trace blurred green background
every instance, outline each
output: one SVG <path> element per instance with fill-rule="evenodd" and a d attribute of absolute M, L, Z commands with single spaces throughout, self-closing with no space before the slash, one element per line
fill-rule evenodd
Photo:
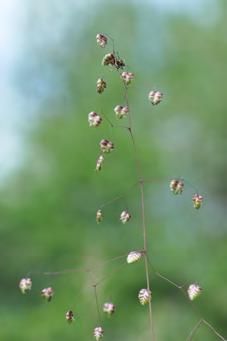
<path fill-rule="evenodd" d="M 12 341 L 65 340 L 92 340 L 92 330 L 98 323 L 92 284 L 104 278 L 98 287 L 100 304 L 110 300 L 117 304 L 116 314 L 110 319 L 103 317 L 105 340 L 144 341 L 149 339 L 147 308 L 139 305 L 137 298 L 138 291 L 146 285 L 143 262 L 124 267 L 125 259 L 104 263 L 109 259 L 142 247 L 139 188 L 127 191 L 136 181 L 133 150 L 128 134 L 124 129 L 110 127 L 105 123 L 98 129 L 88 128 L 87 116 L 90 111 L 102 111 L 115 123 L 114 105 L 124 103 L 122 85 L 117 73 L 101 65 L 102 56 L 112 48 L 109 44 L 104 50 L 97 47 L 95 37 L 98 32 L 106 32 L 115 38 L 116 49 L 135 75 L 129 94 L 136 140 L 145 178 L 149 179 L 145 191 L 149 252 L 152 264 L 165 276 L 182 285 L 197 282 L 204 288 L 202 296 L 191 305 L 180 291 L 151 273 L 154 323 L 157 340 L 186 340 L 190 331 L 200 318 L 205 317 L 222 335 L 227 336 L 226 201 L 226 116 L 227 4 L 224 0 L 202 1 L 77 1 L 44 0 L 25 1 L 2 1 L 2 37 L 2 54 L 7 64 L 2 63 L 1 106 L 1 135 L 0 222 L 1 272 L 0 339 Z M 115 143 L 116 149 L 106 160 L 103 170 L 97 174 L 94 170 L 99 151 L 98 144 L 101 138 L 108 138 Z M 187 180 L 183 196 L 175 197 L 169 191 L 168 182 L 174 177 L 182 177 Z M 47 276 L 39 273 L 81 267 L 93 267 L 94 278 L 85 272 L 67 273 L 60 276 Z M 98 206 L 125 192 L 124 198 L 104 208 L 104 222 L 98 226 L 94 220 Z M 29 273 L 33 281 L 32 294 L 23 296 L 18 289 L 19 280 Z M 148 92 L 155 87 L 165 94 L 163 103 L 153 108 L 147 99 Z M 191 198 L 195 191 L 194 186 L 205 196 L 204 204 L 200 211 L 193 210 Z M 55 295 L 51 303 L 42 302 L 39 291 L 46 286 L 53 286 Z M 203 326 L 193 340 L 217 340 L 216 336 Z M 102 76 L 108 83 L 107 90 L 101 96 L 96 93 L 96 79 Z M 127 207 L 132 214 L 132 220 L 124 226 L 119 221 L 119 213 Z M 74 309 L 75 323 L 69 326 L 65 320 L 65 311 Z"/>

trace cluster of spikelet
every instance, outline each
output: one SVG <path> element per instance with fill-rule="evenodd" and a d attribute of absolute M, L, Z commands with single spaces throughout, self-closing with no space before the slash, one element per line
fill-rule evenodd
<path fill-rule="evenodd" d="M 125 61 L 117 56 L 114 50 L 104 55 L 102 61 L 102 65 L 114 68 L 118 71 L 125 87 L 127 88 L 134 79 L 134 73 L 124 70 L 126 66 Z M 108 139 L 102 138 L 99 144 L 100 154 L 96 162 L 96 170 L 99 171 L 102 169 L 104 161 L 104 155 L 112 152 L 115 148 L 114 143 Z M 152 296 L 151 290 L 147 288 L 141 288 L 138 293 L 138 300 L 141 305 L 145 305 L 151 302 Z M 103 121 L 103 116 L 95 111 L 93 111 L 88 114 L 88 122 L 90 127 L 99 127 Z M 146 254 L 146 250 L 135 250 L 129 252 L 125 261 L 129 264 L 137 262 Z M 129 114 L 129 108 L 127 104 L 118 104 L 113 107 L 113 110 L 117 119 L 122 119 Z M 184 181 L 181 179 L 175 179 L 171 181 L 169 186 L 172 193 L 176 195 L 182 194 L 184 187 Z M 197 284 L 192 284 L 187 288 L 187 293 L 190 300 L 196 299 L 202 293 L 202 288 Z M 163 99 L 163 93 L 157 90 L 153 90 L 148 93 L 148 98 L 152 105 L 158 105 Z M 32 281 L 30 277 L 20 279 L 19 287 L 22 293 L 25 294 L 30 292 L 32 288 Z M 116 310 L 116 305 L 111 302 L 104 302 L 102 310 L 109 318 Z M 41 290 L 41 295 L 47 302 L 51 301 L 54 295 L 54 291 L 52 287 L 48 287 Z M 98 94 L 102 94 L 107 88 L 107 82 L 102 78 L 98 78 L 96 85 L 96 90 Z M 103 49 L 108 43 L 108 38 L 106 35 L 99 33 L 96 37 L 97 44 Z M 94 328 L 93 335 L 96 341 L 100 340 L 104 335 L 104 331 L 103 327 L 99 325 Z M 199 194 L 194 194 L 192 199 L 194 207 L 198 210 L 201 206 L 204 198 Z M 119 220 L 125 225 L 131 218 L 131 213 L 127 210 L 123 210 L 120 214 Z M 74 313 L 72 310 L 68 310 L 65 315 L 66 321 L 70 323 L 74 321 Z M 101 208 L 96 213 L 96 220 L 98 224 L 103 221 L 103 213 Z"/>
<path fill-rule="evenodd" d="M 173 194 L 178 195 L 178 194 L 182 194 L 184 187 L 184 183 L 183 179 L 172 179 L 169 186 Z M 193 195 L 192 199 L 193 205 L 195 209 L 199 209 L 201 206 L 203 202 L 203 196 L 197 193 Z"/>

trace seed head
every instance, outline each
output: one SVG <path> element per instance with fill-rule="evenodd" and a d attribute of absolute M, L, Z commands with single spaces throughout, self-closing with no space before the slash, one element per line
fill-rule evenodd
<path fill-rule="evenodd" d="M 195 194 L 192 199 L 194 207 L 194 208 L 199 209 L 201 206 L 203 202 L 203 196 L 198 194 Z"/>
<path fill-rule="evenodd" d="M 96 170 L 99 171 L 101 170 L 104 162 L 104 156 L 102 155 L 100 155 L 96 162 Z"/>
<path fill-rule="evenodd" d="M 126 210 L 127 211 L 123 211 L 120 216 L 120 221 L 124 224 L 130 220 L 131 218 L 131 214 Z"/>
<path fill-rule="evenodd" d="M 151 299 L 151 291 L 147 289 L 141 289 L 139 292 L 138 296 L 139 302 L 142 304 L 140 305 L 144 305 L 148 303 L 149 303 L 149 302 Z"/>
<path fill-rule="evenodd" d="M 106 139 L 102 139 L 100 142 L 100 148 L 103 153 L 107 153 L 111 152 L 114 148 L 114 144 L 110 141 Z"/>
<path fill-rule="evenodd" d="M 153 105 L 157 105 L 158 104 L 162 101 L 163 97 L 163 93 L 159 91 L 153 90 L 154 91 L 150 91 L 148 97 L 148 98 L 151 102 Z"/>
<path fill-rule="evenodd" d="M 109 53 L 107 54 L 103 57 L 102 64 L 103 65 L 110 65 L 114 66 L 115 64 L 115 57 L 113 53 Z"/>
<path fill-rule="evenodd" d="M 114 109 L 115 112 L 117 117 L 120 119 L 124 117 L 128 114 L 129 110 L 128 106 L 117 105 Z"/>
<path fill-rule="evenodd" d="M 97 341 L 101 339 L 99 338 L 102 338 L 104 334 L 104 331 L 102 327 L 96 327 L 94 330 L 93 334 L 96 340 Z"/>
<path fill-rule="evenodd" d="M 107 86 L 106 82 L 101 78 L 100 77 L 97 81 L 96 86 L 97 92 L 100 94 L 104 91 Z"/>
<path fill-rule="evenodd" d="M 50 302 L 54 294 L 54 292 L 52 288 L 53 287 L 47 287 L 49 288 L 44 288 L 41 292 L 41 296 L 49 302 Z"/>
<path fill-rule="evenodd" d="M 183 192 L 184 184 L 183 180 L 179 180 L 173 179 L 175 180 L 171 180 L 170 185 L 169 184 L 170 189 L 175 195 L 180 194 Z"/>
<path fill-rule="evenodd" d="M 133 263 L 137 261 L 142 257 L 142 253 L 138 251 L 132 251 L 128 254 L 127 259 L 127 263 L 129 264 Z"/>
<path fill-rule="evenodd" d="M 103 220 L 103 214 L 101 209 L 99 209 L 96 213 L 96 222 L 99 223 Z"/>
<path fill-rule="evenodd" d="M 98 127 L 101 124 L 102 120 L 101 116 L 97 114 L 97 113 L 93 111 L 94 112 L 90 112 L 88 115 L 88 121 L 90 126 Z"/>
<path fill-rule="evenodd" d="M 107 313 L 110 317 L 115 311 L 116 307 L 113 303 L 106 302 L 108 303 L 104 303 L 103 308 L 103 312 Z"/>
<path fill-rule="evenodd" d="M 116 59 L 115 65 L 117 69 L 123 69 L 125 67 L 125 63 L 123 59 Z"/>
<path fill-rule="evenodd" d="M 129 85 L 134 78 L 134 74 L 132 72 L 128 72 L 124 71 L 125 72 L 122 72 L 121 76 L 123 80 L 126 85 Z"/>
<path fill-rule="evenodd" d="M 74 321 L 74 314 L 72 310 L 68 310 L 70 311 L 67 311 L 65 315 L 66 319 L 68 322 L 69 323 L 70 323 Z"/>
<path fill-rule="evenodd" d="M 104 35 L 100 33 L 96 35 L 96 39 L 97 43 L 100 47 L 104 48 L 108 41 L 107 37 Z"/>
<path fill-rule="evenodd" d="M 29 278 L 23 278 L 20 280 L 19 287 L 20 289 L 23 294 L 28 293 L 30 290 L 31 292 L 32 284 L 32 280 Z"/>
<path fill-rule="evenodd" d="M 188 289 L 187 291 L 188 293 L 189 299 L 192 300 L 196 299 L 201 293 L 202 292 L 202 288 L 197 284 L 191 284 Z"/>

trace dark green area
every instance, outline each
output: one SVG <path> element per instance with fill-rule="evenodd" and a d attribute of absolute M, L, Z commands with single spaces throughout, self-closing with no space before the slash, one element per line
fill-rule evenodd
<path fill-rule="evenodd" d="M 197 281 L 204 289 L 200 298 L 191 304 L 178 289 L 151 273 L 153 314 L 157 340 L 183 341 L 199 319 L 204 316 L 221 334 L 227 337 L 226 245 L 227 241 L 225 212 L 226 202 L 226 88 L 227 70 L 226 9 L 220 0 L 219 16 L 211 23 L 202 23 L 183 15 L 168 15 L 156 12 L 149 6 L 118 4 L 106 1 L 96 7 L 95 13 L 89 15 L 78 36 L 72 7 L 71 22 L 63 40 L 64 44 L 55 42 L 44 44 L 41 37 L 33 40 L 42 24 L 36 5 L 31 5 L 31 13 L 26 32 L 29 45 L 27 53 L 30 63 L 23 62 L 15 80 L 20 91 L 31 99 L 42 97 L 36 88 L 34 79 L 43 74 L 42 93 L 45 93 L 46 82 L 54 76 L 56 80 L 36 111 L 36 122 L 26 134 L 27 157 L 21 169 L 8 179 L 1 191 L 0 208 L 1 218 L 0 237 L 2 260 L 0 264 L 1 276 L 0 339 L 12 341 L 91 340 L 94 327 L 98 324 L 92 283 L 105 278 L 98 287 L 100 303 L 111 300 L 117 305 L 116 313 L 110 320 L 103 317 L 105 340 L 128 341 L 149 340 L 147 308 L 139 305 L 137 298 L 138 291 L 146 285 L 143 262 L 121 267 L 126 259 L 105 263 L 109 259 L 143 247 L 142 238 L 139 189 L 128 190 L 137 180 L 133 149 L 127 129 L 111 128 L 106 122 L 97 129 L 88 127 L 87 114 L 91 111 L 103 111 L 114 124 L 127 124 L 116 120 L 113 108 L 125 100 L 120 75 L 101 64 L 102 56 L 112 48 L 110 44 L 104 49 L 96 47 L 95 34 L 104 31 L 114 37 L 117 50 L 135 74 L 135 79 L 128 90 L 138 155 L 142 164 L 144 178 L 149 179 L 145 192 L 149 250 L 150 260 L 158 271 L 180 285 L 188 285 Z M 116 150 L 107 157 L 102 171 L 98 173 L 94 170 L 99 151 L 98 143 L 103 137 L 115 142 Z M 173 196 L 168 189 L 170 179 L 181 176 L 187 180 L 182 196 Z M 39 275 L 44 271 L 55 271 L 80 267 L 94 269 L 94 278 L 84 271 L 56 276 Z M 31 272 L 33 281 L 32 293 L 23 296 L 18 289 L 18 280 Z M 164 102 L 153 108 L 147 99 L 148 92 L 155 87 L 165 93 Z M 99 206 L 125 192 L 124 198 L 104 208 L 104 222 L 96 225 L 95 213 Z M 195 191 L 191 182 L 205 197 L 203 208 L 197 211 L 193 209 L 191 199 Z M 40 289 L 52 285 L 56 294 L 50 303 L 43 302 L 40 296 Z M 193 340 L 213 341 L 217 337 L 203 326 Z M 101 96 L 96 93 L 95 85 L 98 77 L 103 77 L 108 83 L 107 89 Z M 131 221 L 124 226 L 119 221 L 119 213 L 127 207 L 133 215 Z M 75 312 L 75 323 L 68 326 L 64 316 L 68 308 Z"/>

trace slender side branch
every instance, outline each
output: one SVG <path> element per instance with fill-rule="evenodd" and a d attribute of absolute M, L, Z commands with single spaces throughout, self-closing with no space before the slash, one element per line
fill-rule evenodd
<path fill-rule="evenodd" d="M 126 197 L 127 193 L 133 189 L 138 183 L 139 182 L 137 182 L 133 184 L 127 191 L 120 195 L 115 197 L 112 199 L 101 205 L 100 204 L 100 209 L 102 209 L 102 208 L 111 204 L 125 197 Z"/>
<path fill-rule="evenodd" d="M 227 341 L 227 339 L 225 338 L 219 333 L 217 331 L 209 322 L 204 319 L 201 321 L 216 335 L 219 339 L 223 341 Z"/>
<path fill-rule="evenodd" d="M 209 322 L 202 318 L 196 323 L 196 324 L 191 331 L 189 335 L 186 340 L 187 341 L 191 341 L 200 327 L 204 324 L 205 325 L 221 340 L 223 341 L 227 341 L 227 339 L 226 339 L 219 333 L 217 331 Z"/>
<path fill-rule="evenodd" d="M 68 273 L 69 274 L 79 272 L 84 272 L 91 273 L 93 270 L 98 268 L 99 267 L 109 263 L 112 262 L 122 259 L 126 257 L 128 253 L 126 253 L 121 255 L 107 259 L 102 262 L 97 266 L 92 266 L 92 264 L 90 268 L 83 267 L 77 268 L 65 269 L 58 271 L 43 271 L 45 272 L 37 271 L 31 271 L 27 273 L 27 276 L 36 275 L 52 276 L 56 276 L 63 275 Z"/>
<path fill-rule="evenodd" d="M 193 340 L 192 339 L 194 336 L 196 332 L 200 327 L 203 322 L 203 321 L 204 320 L 200 319 L 193 328 L 190 333 L 186 340 L 187 341 Z"/>
<path fill-rule="evenodd" d="M 163 279 L 177 288 L 182 290 L 183 286 L 181 286 L 177 284 L 171 280 L 159 273 L 160 272 L 155 271 L 155 274 L 159 277 Z"/>
<path fill-rule="evenodd" d="M 112 271 L 109 275 L 105 276 L 98 281 L 97 281 L 95 285 L 96 285 L 96 287 L 102 283 L 104 281 L 110 278 L 116 273 L 122 269 L 124 267 L 128 265 L 126 264 L 122 264 L 124 265 L 121 265 Z"/>

